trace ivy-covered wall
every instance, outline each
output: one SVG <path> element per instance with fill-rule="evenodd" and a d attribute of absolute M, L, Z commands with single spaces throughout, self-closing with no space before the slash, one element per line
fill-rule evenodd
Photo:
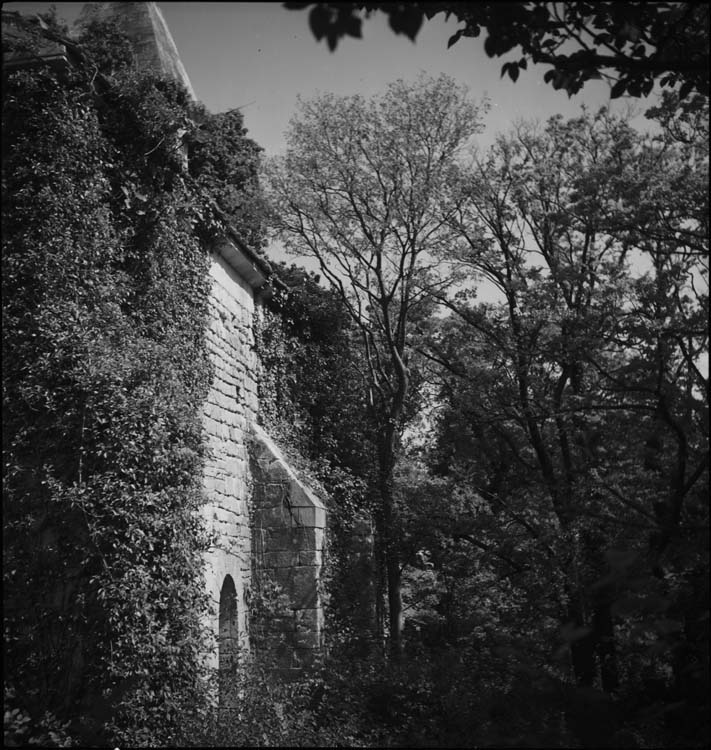
<path fill-rule="evenodd" d="M 72 49 L 72 64 L 7 70 L 3 102 L 3 452 L 6 742 L 152 745 L 181 743 L 203 721 L 216 690 L 210 667 L 226 665 L 225 653 L 247 644 L 246 592 L 251 582 L 247 432 L 257 416 L 257 366 L 253 335 L 254 291 L 222 253 L 208 251 L 224 242 L 228 222 L 258 247 L 262 232 L 256 179 L 258 148 L 246 135 L 238 112 L 212 117 L 178 83 L 134 70 L 127 40 L 110 24 L 92 24 Z M 12 37 L 30 56 L 46 47 L 47 28 Z M 47 17 L 50 36 L 67 33 Z M 255 260 L 239 256 L 249 270 Z"/>
<path fill-rule="evenodd" d="M 7 70 L 3 114 L 3 347 L 4 549 L 5 553 L 6 743 L 181 744 L 203 723 L 219 699 L 223 708 L 234 706 L 233 671 L 258 636 L 249 612 L 264 606 L 273 571 L 253 561 L 254 523 L 262 527 L 263 473 L 253 482 L 248 451 L 260 418 L 258 380 L 266 372 L 258 357 L 255 335 L 258 299 L 271 273 L 268 264 L 242 243 L 260 247 L 264 234 L 257 170 L 259 147 L 247 137 L 239 111 L 211 116 L 180 83 L 134 69 L 130 42 L 113 23 L 90 22 L 79 40 L 72 40 L 50 15 L 34 26 L 19 20 L 3 52 L 34 63 Z M 283 637 L 294 651 L 319 647 L 321 622 L 319 591 L 325 510 L 293 474 L 283 494 L 283 529 L 311 532 L 311 544 L 294 547 L 302 584 L 287 597 Z M 278 452 L 265 435 L 252 467 Z M 48 41 L 63 54 L 55 66 L 42 59 Z"/>
<path fill-rule="evenodd" d="M 202 660 L 206 635 L 201 617 L 208 604 L 202 579 L 203 554 L 209 543 L 197 512 L 203 504 L 202 476 L 205 454 L 200 416 L 212 373 L 204 338 L 208 299 L 207 258 L 195 230 L 200 205 L 180 174 L 180 166 L 168 144 L 156 147 L 171 118 L 187 107 L 180 90 L 147 77 L 132 76 L 98 98 L 84 69 L 67 71 L 63 82 L 45 68 L 9 76 L 3 97 L 3 372 L 5 676 L 35 731 L 46 711 L 69 722 L 67 732 L 84 743 L 119 741 L 130 744 L 175 741 L 181 722 L 202 705 Z"/>

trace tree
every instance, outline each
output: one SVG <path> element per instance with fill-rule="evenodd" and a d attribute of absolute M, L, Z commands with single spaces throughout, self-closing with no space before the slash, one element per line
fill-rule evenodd
<path fill-rule="evenodd" d="M 424 21 L 442 13 L 448 18 L 453 16 L 464 25 L 449 39 L 448 48 L 464 37 L 478 37 L 483 29 L 488 33 L 483 46 L 489 57 L 498 57 L 511 52 L 522 55 L 519 59 L 504 63 L 501 71 L 515 81 L 529 63 L 552 65 L 543 78 L 557 89 L 564 89 L 571 95 L 578 92 L 588 80 L 605 77 L 613 83 L 612 98 L 626 94 L 637 97 L 649 94 L 655 82 L 671 87 L 679 85 L 680 99 L 693 91 L 709 96 L 709 11 L 707 5 L 693 3 L 641 2 L 581 2 L 559 3 L 537 2 L 474 3 L 454 2 L 390 3 L 319 3 L 285 2 L 284 8 L 298 10 L 313 6 L 309 14 L 309 23 L 316 40 L 326 37 L 330 50 L 335 50 L 339 39 L 345 36 L 361 38 L 362 12 L 367 19 L 377 9 L 387 14 L 391 29 L 397 34 L 404 34 L 414 41 Z"/>
<path fill-rule="evenodd" d="M 435 255 L 456 240 L 447 219 L 453 209 L 449 197 L 455 157 L 466 140 L 479 129 L 480 108 L 466 100 L 465 92 L 448 78 L 422 78 L 411 86 L 401 81 L 391 84 L 384 94 L 367 102 L 358 96 L 340 98 L 329 94 L 304 103 L 291 123 L 286 156 L 273 162 L 267 174 L 274 211 L 274 224 L 290 251 L 317 259 L 324 278 L 335 288 L 361 335 L 365 354 L 358 377 L 367 389 L 369 407 L 376 425 L 378 458 L 376 530 L 382 562 L 386 571 L 390 638 L 394 654 L 400 651 L 402 625 L 398 547 L 394 533 L 392 481 L 399 439 L 412 393 L 411 333 L 413 322 L 424 307 L 427 289 L 445 287 L 452 279 L 439 270 Z"/>
<path fill-rule="evenodd" d="M 471 289 L 444 299 L 455 319 L 441 321 L 430 339 L 428 356 L 441 366 L 442 395 L 448 406 L 441 423 L 438 471 L 476 490 L 493 513 L 479 513 L 478 542 L 506 552 L 515 532 L 516 552 L 507 568 L 520 580 L 526 573 L 515 569 L 524 560 L 541 568 L 537 578 L 559 584 L 541 589 L 539 609 L 557 608 L 570 648 L 577 686 L 596 687 L 634 702 L 665 669 L 692 674 L 684 684 L 679 676 L 664 700 L 677 696 L 689 721 L 699 712 L 696 695 L 708 678 L 692 666 L 702 646 L 696 628 L 709 594 L 700 574 L 709 561 L 704 547 L 708 483 L 707 380 L 700 368 L 708 349 L 707 230 L 706 164 L 699 156 L 707 147 L 703 131 L 690 143 L 646 140 L 605 111 L 566 122 L 553 117 L 542 131 L 527 125 L 502 138 L 465 178 L 463 188 L 468 197 L 456 222 L 470 245 L 466 257 L 473 270 L 499 289 L 500 303 L 476 305 Z M 683 665 L 670 658 L 661 666 L 631 627 L 655 633 L 657 650 L 686 654 Z M 505 535 L 486 519 L 492 516 L 508 526 Z M 596 728 L 589 722 L 580 728 L 585 735 Z M 691 590 L 701 604 L 691 605 Z"/>

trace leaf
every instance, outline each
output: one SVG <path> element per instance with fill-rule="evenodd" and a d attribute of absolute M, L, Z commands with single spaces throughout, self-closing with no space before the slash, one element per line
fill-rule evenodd
<path fill-rule="evenodd" d="M 557 70 L 553 78 L 553 85 L 554 89 L 558 90 L 562 88 L 567 88 L 569 76 L 563 71 Z"/>
<path fill-rule="evenodd" d="M 536 4 L 532 12 L 532 16 L 531 20 L 535 26 L 542 28 L 549 22 L 550 12 L 543 4 Z"/>
<path fill-rule="evenodd" d="M 390 13 L 389 24 L 392 30 L 397 34 L 403 33 L 414 42 L 424 20 L 423 10 L 409 5 L 402 8 L 397 8 Z"/>
<path fill-rule="evenodd" d="M 610 611 L 615 616 L 623 617 L 626 615 L 631 615 L 635 613 L 639 610 L 638 602 L 638 598 L 627 596 L 619 599 L 612 604 Z"/>
<path fill-rule="evenodd" d="M 611 568 L 618 569 L 626 568 L 634 564 L 638 558 L 638 554 L 637 552 L 624 549 L 617 549 L 613 548 L 605 551 L 604 556 L 608 564 Z"/>
<path fill-rule="evenodd" d="M 683 630 L 683 624 L 679 621 L 668 618 L 660 618 L 654 622 L 655 629 L 660 635 L 665 636 L 674 633 L 679 632 Z"/>
<path fill-rule="evenodd" d="M 687 81 L 680 87 L 679 94 L 679 99 L 680 101 L 686 98 L 689 94 L 694 89 L 694 85 L 693 81 Z"/>
<path fill-rule="evenodd" d="M 606 32 L 602 32 L 594 37 L 595 44 L 609 44 L 613 42 L 613 37 L 610 33 Z"/>
<path fill-rule="evenodd" d="M 628 22 L 626 22 L 619 34 L 632 42 L 637 42 L 640 36 L 640 29 L 636 26 Z"/>
<path fill-rule="evenodd" d="M 621 96 L 625 93 L 627 87 L 627 83 L 623 78 L 615 83 L 611 90 L 610 94 L 610 98 L 613 99 L 619 98 Z"/>
<path fill-rule="evenodd" d="M 345 22 L 344 26 L 345 28 L 345 33 L 350 36 L 357 38 L 362 38 L 362 20 L 356 16 L 349 16 Z"/>
<path fill-rule="evenodd" d="M 486 53 L 488 57 L 494 57 L 497 53 L 497 45 L 495 39 L 490 34 L 486 39 L 484 44 L 484 48 Z"/>
<path fill-rule="evenodd" d="M 330 23 L 330 15 L 327 9 L 317 4 L 311 11 L 309 15 L 309 24 L 313 34 L 317 41 L 319 41 L 327 34 Z"/>
<path fill-rule="evenodd" d="M 459 41 L 463 34 L 463 30 L 461 29 L 451 36 L 448 41 L 447 46 L 448 49 L 452 47 L 455 43 Z"/>

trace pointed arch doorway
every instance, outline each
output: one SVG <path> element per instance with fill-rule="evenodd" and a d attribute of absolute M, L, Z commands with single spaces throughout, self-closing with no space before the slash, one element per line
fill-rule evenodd
<path fill-rule="evenodd" d="M 237 674 L 239 650 L 239 638 L 237 596 L 234 580 L 230 575 L 226 575 L 221 588 L 219 606 L 218 664 L 219 672 L 219 703 L 221 709 L 233 709 L 237 707 L 238 686 Z"/>

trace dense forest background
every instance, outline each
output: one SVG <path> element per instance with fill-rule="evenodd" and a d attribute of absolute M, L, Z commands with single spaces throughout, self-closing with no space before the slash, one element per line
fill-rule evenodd
<path fill-rule="evenodd" d="M 483 153 L 472 148 L 486 105 L 445 77 L 396 82 L 374 99 L 327 95 L 301 104 L 288 133 L 286 155 L 263 163 L 237 112 L 212 117 L 175 87 L 133 70 L 121 35 L 104 26 L 89 29 L 81 43 L 88 60 L 62 81 L 45 69 L 12 73 L 3 100 L 3 349 L 5 568 L 6 744 L 155 744 L 298 746 L 699 747 L 708 745 L 708 96 L 668 89 L 647 115 L 656 125 L 650 136 L 606 110 L 514 126 Z M 200 404 L 210 377 L 202 340 L 206 300 L 204 244 L 227 222 L 259 248 L 270 234 L 319 264 L 319 275 L 282 264 L 277 272 L 286 284 L 261 315 L 255 339 L 262 365 L 260 418 L 301 469 L 329 498 L 326 644 L 321 663 L 289 680 L 280 680 L 265 657 L 236 673 L 242 702 L 232 715 L 211 709 L 200 670 L 200 553 L 209 543 L 190 519 L 201 501 Z M 278 616 L 280 593 L 275 590 L 260 615 Z"/>

